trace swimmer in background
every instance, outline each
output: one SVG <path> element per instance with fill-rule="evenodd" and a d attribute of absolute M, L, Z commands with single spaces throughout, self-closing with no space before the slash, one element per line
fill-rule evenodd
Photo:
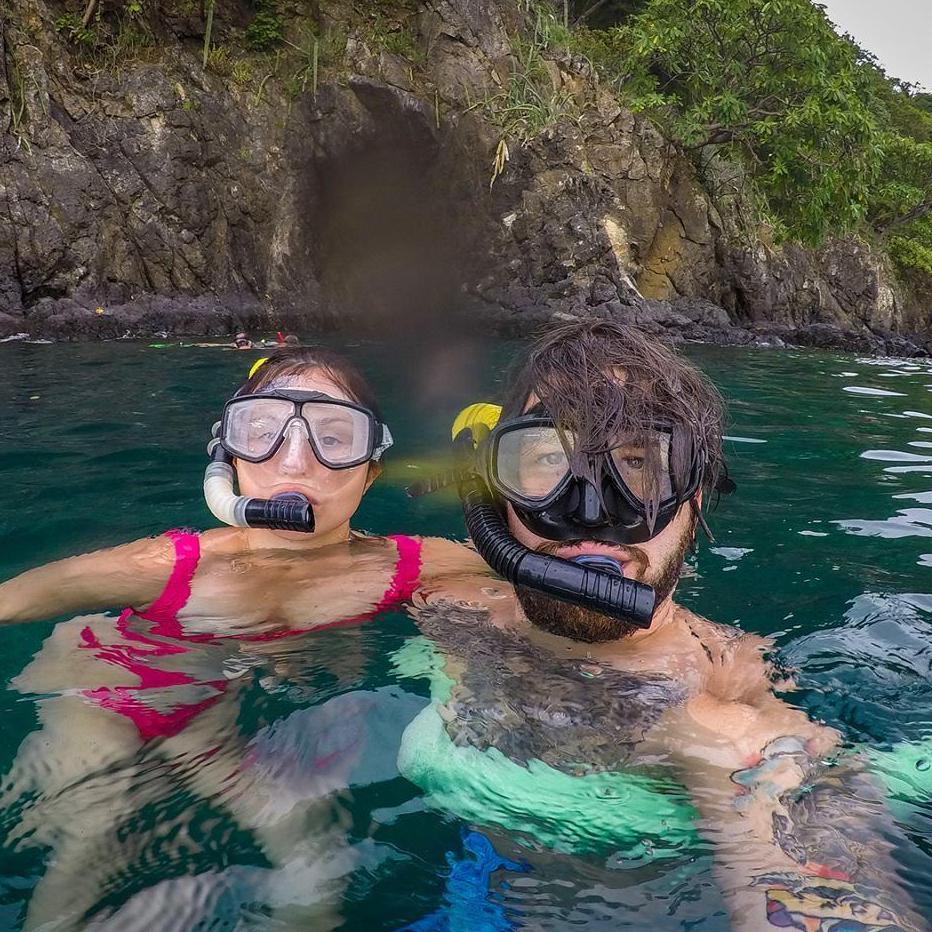
<path fill-rule="evenodd" d="M 409 598 L 420 583 L 471 564 L 477 572 L 485 566 L 473 552 L 450 541 L 402 536 L 373 537 L 352 530 L 350 523 L 368 489 L 381 473 L 382 459 L 392 442 L 371 388 L 350 361 L 322 348 L 285 349 L 257 363 L 226 407 L 213 448 L 227 463 L 210 467 L 235 474 L 240 495 L 216 476 L 204 483 L 221 502 L 226 521 L 242 525 L 196 533 L 178 530 L 30 570 L 0 586 L 0 622 L 24 622 L 127 606 L 118 617 L 92 614 L 59 624 L 12 686 L 25 693 L 48 693 L 40 707 L 41 728 L 26 737 L 4 786 L 6 803 L 31 790 L 59 805 L 37 809 L 38 833 L 54 850 L 30 905 L 27 928 L 65 916 L 80 917 L 100 892 L 89 880 L 88 854 L 139 804 L 128 796 L 133 767 L 120 767 L 105 787 L 111 824 L 101 819 L 100 808 L 68 806 L 68 788 L 120 761 L 132 761 L 146 743 L 156 738 L 165 758 L 201 755 L 237 715 L 230 678 L 209 661 L 243 652 L 251 657 L 289 636 L 333 626 L 359 625 Z M 236 818 L 256 832 L 270 859 L 286 860 L 294 838 L 283 840 L 280 817 L 264 816 L 256 796 L 270 797 L 258 787 L 235 796 Z M 241 747 L 231 747 L 226 755 L 208 755 L 193 777 L 206 796 L 233 773 L 243 779 Z M 290 508 L 314 519 L 300 531 L 254 526 L 236 516 L 237 506 L 274 512 Z M 319 562 L 320 580 L 314 587 L 293 586 L 308 562 Z"/>
<path fill-rule="evenodd" d="M 238 350 L 248 350 L 253 349 L 253 344 L 245 332 L 238 332 L 234 338 L 233 347 Z"/>

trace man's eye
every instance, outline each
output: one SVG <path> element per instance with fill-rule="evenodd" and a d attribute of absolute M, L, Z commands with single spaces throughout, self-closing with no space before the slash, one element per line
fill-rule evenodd
<path fill-rule="evenodd" d="M 644 457 L 631 456 L 629 457 L 624 457 L 622 461 L 624 465 L 633 470 L 640 470 L 644 464 Z"/>
<path fill-rule="evenodd" d="M 565 461 L 565 455 L 561 452 L 551 452 L 553 453 L 543 454 L 536 459 L 539 466 L 548 467 L 555 467 L 563 465 Z"/>

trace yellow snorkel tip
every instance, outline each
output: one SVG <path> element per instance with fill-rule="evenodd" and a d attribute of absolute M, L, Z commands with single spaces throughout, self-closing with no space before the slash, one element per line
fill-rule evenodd
<path fill-rule="evenodd" d="M 452 427 L 452 439 L 456 440 L 464 430 L 470 430 L 474 447 L 496 426 L 500 418 L 502 410 L 501 406 L 488 403 L 474 403 L 461 410 L 454 420 Z"/>
<path fill-rule="evenodd" d="M 252 378 L 255 373 L 268 361 L 269 357 L 262 357 L 253 364 L 249 370 L 248 374 L 248 378 Z"/>

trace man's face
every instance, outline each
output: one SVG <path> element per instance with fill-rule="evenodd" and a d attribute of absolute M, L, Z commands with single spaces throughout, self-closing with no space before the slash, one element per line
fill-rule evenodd
<path fill-rule="evenodd" d="M 586 554 L 607 556 L 619 562 L 624 577 L 644 583 L 654 588 L 658 607 L 671 596 L 681 574 L 685 558 L 693 543 L 697 520 L 690 503 L 684 503 L 666 527 L 652 539 L 637 545 L 621 545 L 583 539 L 572 541 L 555 541 L 540 537 L 529 530 L 516 515 L 511 505 L 507 504 L 507 519 L 511 532 L 516 539 L 532 550 L 569 559 Z M 538 627 L 559 635 L 590 642 L 613 640 L 627 637 L 641 629 L 636 625 L 553 599 L 527 587 L 517 586 L 516 593 L 529 620 Z M 538 404 L 538 397 L 532 394 L 525 407 L 526 412 Z"/>
<path fill-rule="evenodd" d="M 592 541 L 552 541 L 535 535 L 524 526 L 509 504 L 507 508 L 508 524 L 514 537 L 532 550 L 569 559 L 585 554 L 604 555 L 618 561 L 625 577 L 650 585 L 656 590 L 657 606 L 672 595 L 682 571 L 684 561 L 694 539 L 696 520 L 689 503 L 681 506 L 673 520 L 654 538 L 638 545 L 618 545 Z M 636 625 L 554 599 L 526 587 L 516 586 L 516 592 L 527 617 L 536 626 L 555 634 L 589 642 L 613 640 L 627 637 L 640 629 Z"/>

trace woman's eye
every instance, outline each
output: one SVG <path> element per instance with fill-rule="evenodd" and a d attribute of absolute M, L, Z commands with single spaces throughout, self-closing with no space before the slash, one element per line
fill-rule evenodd
<path fill-rule="evenodd" d="M 250 430 L 251 434 L 255 437 L 262 439 L 268 439 L 274 436 L 275 430 L 270 424 L 253 423 Z"/>
<path fill-rule="evenodd" d="M 321 438 L 321 442 L 323 446 L 332 448 L 338 446 L 344 446 L 348 443 L 345 439 L 334 435 L 326 435 Z"/>

